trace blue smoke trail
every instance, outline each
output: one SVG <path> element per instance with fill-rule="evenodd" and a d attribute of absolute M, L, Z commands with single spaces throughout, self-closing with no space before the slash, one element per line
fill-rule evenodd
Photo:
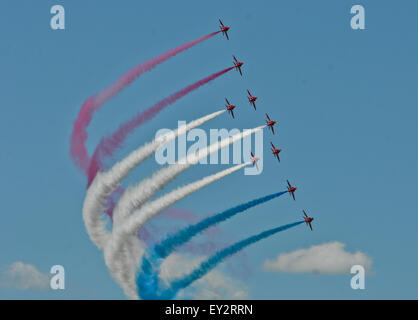
<path fill-rule="evenodd" d="M 220 213 L 202 220 L 196 224 L 185 228 L 168 237 L 160 243 L 155 245 L 150 254 L 148 253 L 143 256 L 141 269 L 139 271 L 137 278 L 138 291 L 142 299 L 162 299 L 162 298 L 168 290 L 159 289 L 165 285 L 160 283 L 159 275 L 159 268 L 163 259 L 170 255 L 178 247 L 187 242 L 193 237 L 204 230 L 212 226 L 228 219 L 239 213 L 247 210 L 253 207 L 278 197 L 288 192 L 287 191 L 283 191 L 258 198 L 226 210 Z M 164 297 L 167 299 L 170 297 Z"/>
<path fill-rule="evenodd" d="M 197 268 L 188 275 L 182 278 L 172 281 L 170 285 L 159 292 L 158 276 L 155 275 L 156 272 L 151 272 L 152 267 L 147 270 L 144 269 L 144 265 L 152 266 L 146 257 L 143 265 L 143 271 L 148 272 L 146 275 L 140 274 L 137 279 L 138 290 L 141 298 L 147 299 L 151 298 L 158 299 L 170 299 L 175 297 L 179 290 L 186 288 L 191 284 L 205 275 L 228 257 L 261 240 L 280 232 L 304 223 L 304 221 L 297 222 L 267 230 L 256 235 L 247 238 L 219 251 L 210 257 Z"/>
<path fill-rule="evenodd" d="M 280 196 L 288 192 L 289 191 L 283 191 L 255 199 L 226 210 L 220 213 L 202 220 L 196 224 L 187 227 L 166 238 L 166 239 L 155 245 L 153 249 L 153 254 L 157 259 L 159 258 L 163 259 L 170 255 L 176 248 L 187 242 L 196 235 L 206 229 L 230 218 L 237 214 L 247 210 L 253 207 L 271 200 Z"/>
<path fill-rule="evenodd" d="M 138 294 L 141 299 L 148 300 L 159 300 L 163 299 L 165 300 L 173 298 L 168 293 L 166 286 L 160 282 L 159 273 L 159 266 L 161 262 L 160 259 L 157 263 L 158 265 L 153 264 L 147 253 L 144 253 L 142 260 L 142 265 L 136 280 L 138 290 Z"/>
<path fill-rule="evenodd" d="M 249 237 L 230 246 L 219 251 L 202 263 L 201 262 L 200 266 L 188 275 L 180 279 L 172 281 L 171 286 L 170 285 L 173 296 L 181 289 L 185 288 L 195 281 L 199 279 L 205 275 L 214 268 L 225 259 L 250 245 L 255 243 L 261 240 L 271 236 L 277 233 L 288 229 L 296 226 L 300 224 L 304 223 L 304 221 L 297 222 L 267 230 L 256 235 Z"/>

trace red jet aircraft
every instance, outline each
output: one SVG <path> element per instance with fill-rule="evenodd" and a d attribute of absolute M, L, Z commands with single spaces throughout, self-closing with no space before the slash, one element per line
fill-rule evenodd
<path fill-rule="evenodd" d="M 226 103 L 226 107 L 228 111 L 232 116 L 234 119 L 234 113 L 233 111 L 236 106 L 235 105 L 231 105 L 228 100 L 229 99 L 225 98 L 227 105 Z"/>
<path fill-rule="evenodd" d="M 255 102 L 256 101 L 258 97 L 256 96 L 252 96 L 248 89 L 247 88 L 248 95 L 249 93 L 248 99 L 249 101 L 253 106 L 256 111 L 256 107 Z"/>
<path fill-rule="evenodd" d="M 280 159 L 279 154 L 282 150 L 280 149 L 276 149 L 272 142 L 271 141 L 272 148 L 272 150 L 271 148 L 273 154 L 278 160 L 280 163 Z"/>
<path fill-rule="evenodd" d="M 306 225 L 309 225 L 310 229 L 313 230 L 312 227 L 311 222 L 315 219 L 311 217 L 308 217 L 308 216 L 304 210 L 303 211 L 304 215 L 303 217 L 305 221 Z"/>
<path fill-rule="evenodd" d="M 258 171 L 258 168 L 257 161 L 261 160 L 260 159 L 260 158 L 254 156 L 253 152 L 251 152 L 251 160 L 253 164 L 253 166 L 255 165 Z"/>
<path fill-rule="evenodd" d="M 273 134 L 274 134 L 274 129 L 273 127 L 276 123 L 276 121 L 272 121 L 266 112 L 266 116 L 268 120 L 266 120 L 267 126 L 271 129 Z"/>
<path fill-rule="evenodd" d="M 244 63 L 237 60 L 235 56 L 233 56 L 233 57 L 235 61 L 234 60 L 234 65 L 235 69 L 239 71 L 242 77 L 242 73 L 241 68 Z"/>
<path fill-rule="evenodd" d="M 295 197 L 294 193 L 297 189 L 296 187 L 292 187 L 288 179 L 287 181 L 288 187 L 288 191 L 292 196 L 295 201 Z"/>
<path fill-rule="evenodd" d="M 223 34 L 223 36 L 224 34 L 229 41 L 228 33 L 227 33 L 230 28 L 231 27 L 228 27 L 224 26 L 221 20 L 219 18 L 220 26 L 221 24 L 220 29 Z"/>

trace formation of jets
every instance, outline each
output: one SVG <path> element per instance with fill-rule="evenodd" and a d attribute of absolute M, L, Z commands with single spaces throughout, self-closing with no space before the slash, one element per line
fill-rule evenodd
<path fill-rule="evenodd" d="M 243 75 L 241 69 L 244 63 L 240 61 L 233 55 L 233 67 L 239 72 L 241 76 Z M 272 134 L 275 134 L 274 130 L 274 126 L 278 121 L 271 120 L 268 114 L 266 112 L 266 123 L 267 127 L 271 130 Z M 255 111 L 257 110 L 255 102 L 258 98 L 257 96 L 253 96 L 247 88 L 248 97 L 247 98 L 249 102 L 253 107 Z M 228 32 L 230 27 L 224 25 L 222 21 L 219 18 L 220 28 L 223 35 L 229 40 Z M 287 179 L 287 191 L 295 201 L 295 192 L 297 189 L 297 187 L 292 186 Z M 236 107 L 236 105 L 231 105 L 226 97 L 225 99 L 227 111 L 231 114 L 232 118 L 235 118 L 234 114 L 234 110 Z M 273 143 L 270 141 L 272 148 L 271 150 L 274 157 L 280 162 L 279 154 L 282 150 L 275 147 Z M 311 224 L 314 218 L 308 216 L 303 209 L 303 217 L 306 224 L 312 231 L 312 226 Z M 251 160 L 252 164 L 258 168 L 257 162 L 261 159 L 254 156 L 253 152 L 251 152 Z"/>
<path fill-rule="evenodd" d="M 252 96 L 249 90 L 247 88 L 247 91 L 249 95 L 247 98 L 250 103 L 254 108 L 255 111 L 256 109 L 255 101 L 259 98 L 256 96 Z M 227 105 L 226 103 L 226 107 L 228 111 L 232 116 L 234 119 L 234 115 L 233 110 L 235 109 L 236 105 L 231 105 L 227 99 L 228 98 L 225 98 Z M 274 125 L 275 121 L 272 121 L 273 125 Z"/>

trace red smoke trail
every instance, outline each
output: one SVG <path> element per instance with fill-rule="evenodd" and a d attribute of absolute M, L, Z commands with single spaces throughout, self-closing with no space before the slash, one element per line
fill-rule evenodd
<path fill-rule="evenodd" d="M 88 187 L 90 185 L 99 170 L 101 170 L 103 166 L 103 157 L 110 157 L 132 131 L 158 114 L 162 110 L 191 92 L 206 84 L 233 69 L 233 67 L 228 68 L 213 74 L 190 85 L 165 98 L 146 110 L 138 114 L 130 120 L 121 125 L 113 134 L 102 139 L 95 150 L 90 162 L 90 165 L 88 171 Z"/>
<path fill-rule="evenodd" d="M 182 45 L 150 60 L 140 64 L 122 76 L 115 82 L 105 89 L 87 99 L 83 104 L 80 110 L 77 118 L 74 124 L 72 135 L 70 141 L 70 154 L 75 164 L 83 170 L 87 176 L 90 160 L 85 144 L 88 135 L 86 130 L 92 119 L 93 113 L 101 107 L 106 102 L 113 97 L 130 84 L 143 73 L 152 69 L 159 64 L 181 52 L 186 50 L 203 41 L 210 38 L 221 31 L 217 31 L 188 43 Z"/>

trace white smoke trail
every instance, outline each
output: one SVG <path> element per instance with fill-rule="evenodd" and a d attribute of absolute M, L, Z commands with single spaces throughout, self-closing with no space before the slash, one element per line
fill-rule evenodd
<path fill-rule="evenodd" d="M 120 221 L 124 221 L 127 217 L 155 194 L 159 190 L 181 173 L 202 159 L 213 153 L 262 129 L 266 127 L 265 125 L 244 131 L 233 136 L 214 143 L 194 154 L 190 154 L 178 161 L 178 162 L 160 170 L 155 173 L 149 178 L 143 180 L 135 186 L 127 189 L 121 197 L 114 210 L 114 215 L 117 215 Z M 121 223 L 114 223 L 114 228 L 121 225 Z"/>
<path fill-rule="evenodd" d="M 130 170 L 134 168 L 143 161 L 152 155 L 158 148 L 190 130 L 201 125 L 225 112 L 227 110 L 221 110 L 205 116 L 191 122 L 148 143 L 132 152 L 121 161 L 117 163 L 108 171 L 103 173 L 98 172 L 95 178 L 87 191 L 86 197 L 83 206 L 83 217 L 87 231 L 92 241 L 102 250 L 103 250 L 107 241 L 109 240 L 110 234 L 101 218 L 100 212 L 102 211 L 106 199 L 110 194 L 128 174 Z M 114 218 L 118 218 L 117 213 Z"/>
<path fill-rule="evenodd" d="M 182 187 L 180 187 L 171 192 L 166 194 L 155 200 L 150 202 L 146 202 L 140 209 L 136 211 L 134 215 L 130 216 L 124 227 L 121 231 L 127 234 L 131 233 L 131 230 L 137 230 L 143 226 L 145 222 L 152 218 L 160 212 L 187 196 L 224 177 L 231 174 L 252 163 L 251 161 L 246 163 L 240 164 L 206 177 Z"/>
<path fill-rule="evenodd" d="M 116 281 L 120 283 L 126 295 L 132 298 L 138 298 L 135 277 L 136 271 L 139 267 L 139 262 L 143 252 L 131 247 L 133 245 L 137 245 L 134 234 L 129 230 L 137 230 L 145 224 L 145 222 L 159 214 L 162 211 L 176 202 L 208 185 L 233 173 L 252 163 L 249 162 L 235 166 L 206 177 L 182 187 L 180 187 L 151 202 L 147 202 L 133 215 L 129 217 L 127 222 L 123 224 L 125 228 L 119 227 L 115 233 L 115 229 L 112 234 L 112 239 L 107 245 L 104 252 L 106 264 Z"/>
<path fill-rule="evenodd" d="M 137 260 L 134 267 L 131 259 L 131 264 L 127 265 L 128 259 L 124 258 L 124 254 L 128 254 L 132 250 L 124 246 L 125 240 L 131 238 L 135 233 L 148 219 L 142 220 L 135 215 L 134 217 L 129 217 L 134 210 L 140 207 L 160 189 L 166 184 L 172 180 L 179 174 L 210 154 L 219 150 L 249 135 L 265 128 L 265 125 L 249 130 L 248 130 L 213 144 L 199 151 L 198 153 L 189 155 L 181 160 L 177 163 L 162 169 L 153 174 L 151 178 L 145 179 L 136 186 L 126 190 L 120 199 L 114 210 L 114 215 L 119 215 L 117 222 L 113 224 L 111 239 L 105 249 L 105 259 L 111 273 L 115 279 L 122 287 L 127 295 L 131 297 L 137 298 L 137 295 L 132 297 L 131 293 L 136 291 L 136 285 L 133 280 L 136 274 L 131 274 L 131 270 L 136 270 Z M 128 222 L 123 221 L 128 218 Z"/>

